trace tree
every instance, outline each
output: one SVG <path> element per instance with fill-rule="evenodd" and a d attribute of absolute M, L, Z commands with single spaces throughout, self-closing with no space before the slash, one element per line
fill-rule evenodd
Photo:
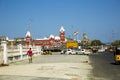
<path fill-rule="evenodd" d="M 114 46 L 120 46 L 120 40 L 116 40 L 112 43 L 110 43 Z"/>
<path fill-rule="evenodd" d="M 94 40 L 91 42 L 91 46 L 99 46 L 104 44 L 99 40 Z"/>

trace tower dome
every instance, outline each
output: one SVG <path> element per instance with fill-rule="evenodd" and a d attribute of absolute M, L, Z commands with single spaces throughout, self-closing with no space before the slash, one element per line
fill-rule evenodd
<path fill-rule="evenodd" d="M 51 33 L 50 38 L 54 38 L 54 34 L 53 36 Z"/>
<path fill-rule="evenodd" d="M 26 36 L 26 37 L 29 36 L 30 37 L 31 36 L 30 31 L 27 31 Z"/>
<path fill-rule="evenodd" d="M 63 26 L 61 26 L 60 32 L 63 31 L 64 33 L 65 30 Z"/>
<path fill-rule="evenodd" d="M 59 36 L 55 36 L 55 40 L 60 40 L 60 37 Z"/>

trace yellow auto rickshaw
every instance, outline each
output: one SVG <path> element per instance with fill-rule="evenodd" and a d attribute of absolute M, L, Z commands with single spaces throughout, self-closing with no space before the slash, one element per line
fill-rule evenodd
<path fill-rule="evenodd" d="M 42 54 L 43 55 L 52 55 L 52 52 L 49 50 L 44 50 Z"/>
<path fill-rule="evenodd" d="M 118 64 L 120 63 L 120 48 L 116 48 L 114 53 L 115 63 Z"/>

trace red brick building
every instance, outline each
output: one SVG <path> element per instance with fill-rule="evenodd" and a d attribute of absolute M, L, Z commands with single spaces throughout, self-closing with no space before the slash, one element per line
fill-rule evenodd
<path fill-rule="evenodd" d="M 26 44 L 27 46 L 32 45 L 37 46 L 50 47 L 58 47 L 65 43 L 65 39 L 66 41 L 65 36 L 65 30 L 62 26 L 59 33 L 59 36 L 50 35 L 50 37 L 49 38 L 45 38 L 32 40 L 32 38 L 29 31 L 27 32 L 26 37 Z"/>

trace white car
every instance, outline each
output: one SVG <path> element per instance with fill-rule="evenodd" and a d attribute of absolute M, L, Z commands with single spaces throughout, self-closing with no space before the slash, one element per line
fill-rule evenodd
<path fill-rule="evenodd" d="M 92 53 L 88 50 L 84 49 L 78 49 L 77 51 L 76 49 L 76 54 L 78 54 L 85 55 L 83 54 L 88 55 Z"/>
<path fill-rule="evenodd" d="M 63 50 L 62 49 L 61 54 L 65 54 L 67 50 L 65 50 L 67 49 Z"/>
<path fill-rule="evenodd" d="M 85 50 L 85 54 L 84 52 L 85 55 L 90 55 L 92 52 L 89 50 Z"/>
<path fill-rule="evenodd" d="M 71 49 L 64 49 L 66 50 L 62 50 L 61 53 L 62 54 L 76 54 L 76 51 Z"/>
<path fill-rule="evenodd" d="M 105 49 L 98 49 L 99 54 L 100 53 L 105 52 Z"/>
<path fill-rule="evenodd" d="M 85 54 L 85 49 L 77 49 L 76 52 L 76 54 Z"/>

